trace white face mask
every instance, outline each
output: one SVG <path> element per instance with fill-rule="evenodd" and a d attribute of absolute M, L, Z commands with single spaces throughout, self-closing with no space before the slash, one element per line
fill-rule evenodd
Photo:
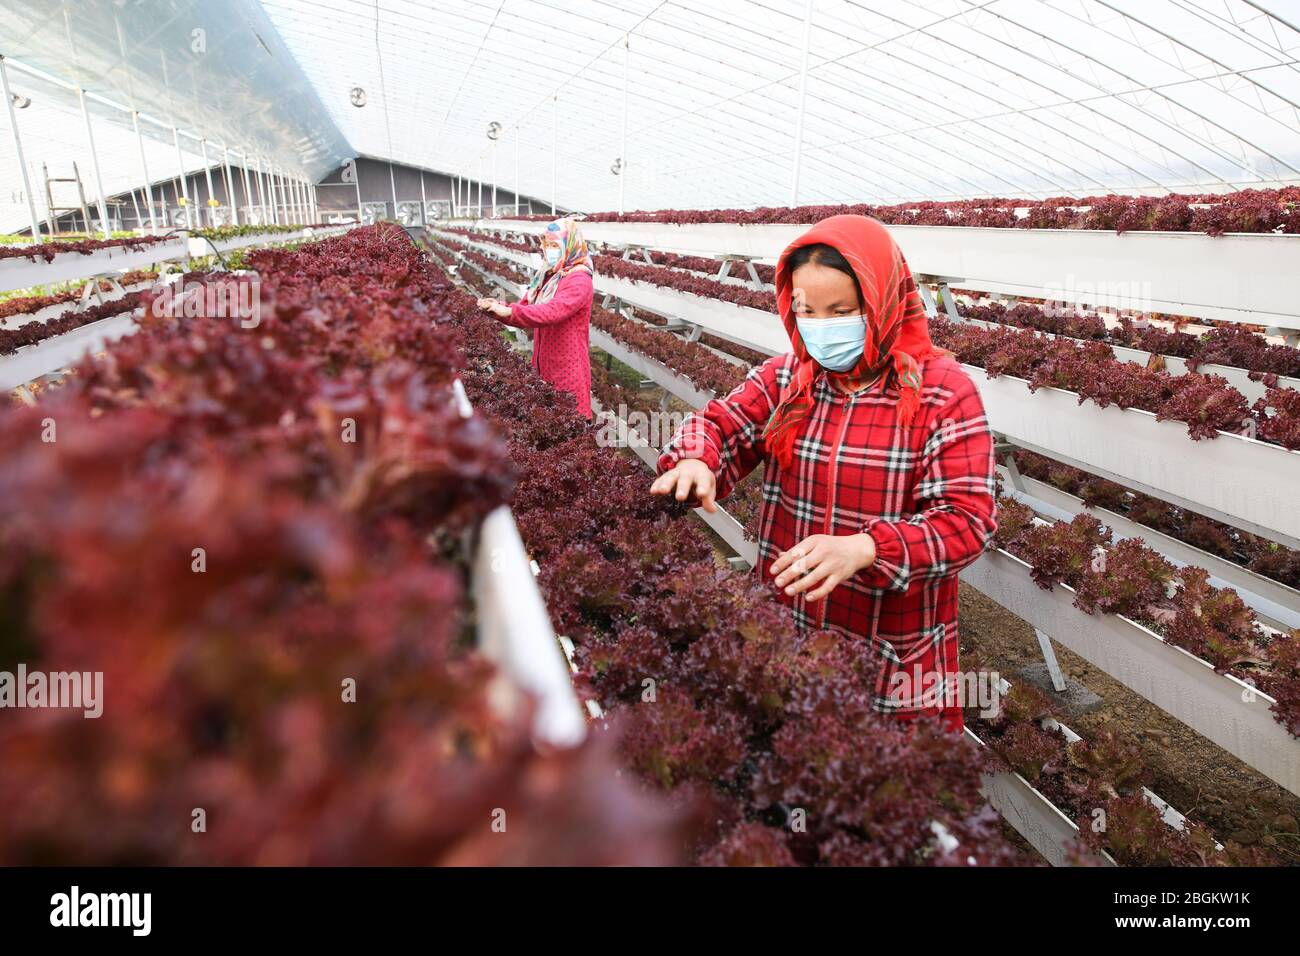
<path fill-rule="evenodd" d="M 797 317 L 796 321 L 800 336 L 810 356 L 824 368 L 833 371 L 846 371 L 854 366 L 862 356 L 865 344 L 866 318 L 863 314 L 829 319 L 816 319 Z"/>
<path fill-rule="evenodd" d="M 547 264 L 552 267 L 558 264 L 561 258 L 561 251 L 558 246 L 546 245 L 543 250 L 543 257 Z"/>

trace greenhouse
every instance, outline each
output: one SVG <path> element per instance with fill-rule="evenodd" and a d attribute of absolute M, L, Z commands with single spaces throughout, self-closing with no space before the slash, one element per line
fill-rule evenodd
<path fill-rule="evenodd" d="M 1300 864 L 1300 11 L 1293 0 L 462 0 L 5 0 L 0 26 L 0 387 L 0 864 L 33 867 L 666 867 L 1281 868 Z M 100 910 L 86 879 L 49 914 L 53 926 Z"/>

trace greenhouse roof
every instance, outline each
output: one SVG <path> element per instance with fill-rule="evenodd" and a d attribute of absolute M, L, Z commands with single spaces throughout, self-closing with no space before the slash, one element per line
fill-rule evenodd
<path fill-rule="evenodd" d="M 1300 182 L 1300 2 L 1235 0 L 717 0 L 707 3 L 631 0 L 574 4 L 549 0 L 261 0 L 93 3 L 14 0 L 0 34 L 15 90 L 34 99 L 18 116 L 31 166 L 82 155 L 85 136 L 73 91 L 54 96 L 26 67 L 89 90 L 96 117 L 129 106 L 160 119 L 150 171 L 176 173 L 170 126 L 271 157 L 284 168 L 316 178 L 350 155 L 369 155 L 499 183 L 543 198 L 555 194 L 562 207 L 616 209 L 622 180 L 626 208 L 704 207 L 1130 192 L 1211 191 Z M 135 138 L 120 119 L 95 127 L 107 191 L 121 190 L 141 179 Z M 12 160 L 1 168 L 7 213 L 21 184 Z M 188 140 L 186 163 L 198 167 L 197 140 Z M 205 31 L 203 51 L 194 50 L 195 30 Z M 796 192 L 794 155 L 802 141 Z"/>

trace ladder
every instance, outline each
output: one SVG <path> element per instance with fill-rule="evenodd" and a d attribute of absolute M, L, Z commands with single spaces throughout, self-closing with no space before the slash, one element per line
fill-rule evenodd
<path fill-rule="evenodd" d="M 75 160 L 72 164 L 73 174 L 71 178 L 63 177 L 51 177 L 46 163 L 41 163 L 45 185 L 46 199 L 49 216 L 49 227 L 52 235 L 58 233 L 58 221 L 62 214 L 70 214 L 74 216 L 73 223 L 75 229 L 75 215 L 79 211 L 83 218 L 84 228 L 87 235 L 91 235 L 91 221 L 83 186 Z M 55 206 L 53 183 L 76 183 L 79 202 L 77 206 Z M 109 224 L 105 224 L 106 230 Z"/>

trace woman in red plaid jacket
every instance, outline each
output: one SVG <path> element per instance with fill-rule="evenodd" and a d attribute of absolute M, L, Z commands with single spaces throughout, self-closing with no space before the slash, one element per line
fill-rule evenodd
<path fill-rule="evenodd" d="M 729 395 L 712 400 L 686 420 L 660 457 L 652 492 L 693 500 L 710 512 L 760 461 L 765 467 L 756 574 L 773 585 L 801 628 L 832 628 L 869 642 L 885 660 L 875 695 L 877 709 L 905 719 L 938 714 L 947 730 L 963 727 L 958 688 L 958 572 L 981 555 L 996 529 L 993 442 L 977 387 L 951 356 L 931 345 L 923 305 L 902 254 L 884 226 L 867 217 L 842 215 L 823 220 L 784 250 L 776 270 L 777 302 L 793 350 L 755 367 Z"/>

